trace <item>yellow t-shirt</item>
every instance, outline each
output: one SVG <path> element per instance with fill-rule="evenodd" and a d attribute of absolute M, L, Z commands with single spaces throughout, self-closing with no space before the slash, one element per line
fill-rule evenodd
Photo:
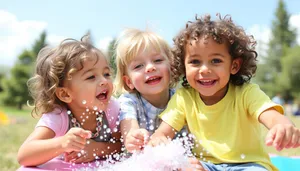
<path fill-rule="evenodd" d="M 192 88 L 182 88 L 178 89 L 169 102 L 167 108 L 160 116 L 163 120 L 175 129 L 180 130 L 186 123 L 191 133 L 196 137 L 195 145 L 193 152 L 197 158 L 214 163 L 241 163 L 254 162 L 259 164 L 270 170 L 277 170 L 275 166 L 272 165 L 269 157 L 265 149 L 264 141 L 261 135 L 261 128 L 258 119 L 259 115 L 264 111 L 272 107 L 279 112 L 283 114 L 283 110 L 282 106 L 273 103 L 267 95 L 255 84 L 248 83 L 241 86 L 235 86 L 230 84 L 227 92 L 223 99 L 214 105 L 206 106 L 199 96 L 199 92 Z"/>

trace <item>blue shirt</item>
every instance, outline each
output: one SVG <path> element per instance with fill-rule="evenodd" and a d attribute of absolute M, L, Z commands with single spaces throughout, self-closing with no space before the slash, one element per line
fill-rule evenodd
<path fill-rule="evenodd" d="M 127 93 L 121 95 L 118 100 L 120 104 L 120 121 L 124 120 L 125 119 L 133 119 L 137 120 L 140 127 L 146 129 L 151 135 L 156 130 L 161 122 L 161 121 L 158 117 L 158 115 L 166 108 L 158 108 L 154 106 L 145 99 L 138 93 Z M 169 92 L 170 98 L 175 93 L 175 89 L 170 89 Z"/>

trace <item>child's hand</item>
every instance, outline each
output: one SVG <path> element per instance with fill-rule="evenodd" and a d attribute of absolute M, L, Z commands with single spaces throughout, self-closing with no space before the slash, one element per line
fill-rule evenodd
<path fill-rule="evenodd" d="M 270 129 L 266 137 L 266 145 L 270 146 L 273 145 L 276 149 L 276 150 L 280 151 L 284 148 L 296 148 L 300 146 L 300 130 L 294 126 L 290 124 L 278 124 L 276 125 Z"/>
<path fill-rule="evenodd" d="M 91 137 L 91 132 L 83 129 L 81 128 L 71 128 L 63 137 L 62 143 L 61 145 L 65 152 L 79 151 L 83 149 L 84 148 L 86 143 L 86 139 Z"/>
<path fill-rule="evenodd" d="M 148 131 L 144 129 L 137 129 L 135 130 L 129 131 L 129 132 L 126 136 L 125 146 L 128 152 L 131 152 L 138 151 L 142 150 L 143 146 L 148 143 L 148 140 L 150 135 Z"/>
<path fill-rule="evenodd" d="M 92 147 L 94 146 L 91 144 L 97 143 L 94 140 L 90 139 L 89 138 L 89 143 L 85 145 L 84 149 L 78 152 L 76 151 L 74 151 L 70 153 L 65 153 L 64 155 L 64 159 L 66 162 L 77 163 L 83 163 L 90 162 L 95 160 L 95 154 L 94 156 L 95 151 Z"/>
<path fill-rule="evenodd" d="M 162 134 L 161 134 L 157 132 L 155 132 L 150 138 L 150 140 L 148 144 L 146 145 L 149 145 L 153 147 L 161 144 L 166 144 L 170 143 L 171 139 L 168 138 Z"/>
<path fill-rule="evenodd" d="M 193 157 L 190 157 L 189 160 L 190 165 L 191 163 L 191 168 L 186 168 L 185 171 L 207 171 L 202 165 L 198 159 Z"/>

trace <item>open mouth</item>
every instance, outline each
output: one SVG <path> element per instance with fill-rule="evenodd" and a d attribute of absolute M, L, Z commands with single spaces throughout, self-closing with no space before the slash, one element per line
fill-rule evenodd
<path fill-rule="evenodd" d="M 201 85 L 208 86 L 214 85 L 216 82 L 216 80 L 198 80 L 197 82 L 201 84 Z"/>
<path fill-rule="evenodd" d="M 150 84 L 155 84 L 159 82 L 161 82 L 159 81 L 163 78 L 162 77 L 156 76 L 155 77 L 151 77 L 147 79 L 145 83 Z"/>
<path fill-rule="evenodd" d="M 104 90 L 106 91 L 103 91 L 95 97 L 98 99 L 101 100 L 106 100 L 108 95 L 108 90 Z"/>

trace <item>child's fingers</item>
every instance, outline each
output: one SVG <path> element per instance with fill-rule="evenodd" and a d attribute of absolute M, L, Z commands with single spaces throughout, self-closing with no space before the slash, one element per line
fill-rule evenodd
<path fill-rule="evenodd" d="M 131 144 L 138 146 L 143 146 L 144 144 L 144 143 L 143 139 L 137 139 L 137 138 L 133 136 L 129 136 L 127 139 L 126 143 Z"/>
<path fill-rule="evenodd" d="M 78 156 L 78 152 L 72 151 L 74 152 L 69 153 L 65 153 L 64 156 L 64 160 L 67 162 L 71 161 L 70 160 L 74 159 Z"/>
<path fill-rule="evenodd" d="M 293 135 L 294 130 L 293 127 L 286 127 L 285 129 L 285 133 L 284 137 L 282 141 L 282 146 L 281 144 L 282 148 L 287 148 L 290 143 L 291 143 Z"/>
<path fill-rule="evenodd" d="M 288 143 L 287 148 L 292 148 L 290 147 L 295 148 L 296 148 L 298 142 L 299 136 L 297 133 L 294 133 L 289 144 Z"/>
<path fill-rule="evenodd" d="M 149 140 L 150 136 L 150 133 L 145 129 L 140 129 L 140 133 L 143 135 L 144 143 L 145 144 L 147 144 Z"/>
<path fill-rule="evenodd" d="M 147 144 L 153 147 L 159 145 L 163 144 L 167 144 L 171 141 L 165 137 L 161 137 L 157 138 L 152 138 L 151 141 Z"/>
<path fill-rule="evenodd" d="M 76 152 L 81 150 L 84 149 L 85 146 L 86 145 L 78 142 L 73 142 L 71 145 L 70 149 L 72 150 L 70 151 L 76 151 Z"/>
<path fill-rule="evenodd" d="M 143 143 L 145 139 L 148 135 L 149 134 L 148 131 L 141 129 L 139 129 L 139 130 L 132 133 L 132 136 L 137 139 L 141 140 Z"/>
<path fill-rule="evenodd" d="M 79 128 L 74 132 L 74 134 L 83 138 L 87 139 L 91 138 L 91 131 L 86 130 Z"/>
<path fill-rule="evenodd" d="M 273 144 L 275 137 L 277 129 L 275 126 L 274 128 L 270 129 L 266 137 L 266 141 L 265 142 L 267 146 L 269 146 L 273 145 Z"/>
<path fill-rule="evenodd" d="M 93 159 L 95 158 L 90 158 L 87 156 L 83 155 L 79 157 L 72 161 L 74 163 L 78 163 L 76 164 L 80 163 L 83 163 L 91 161 L 95 160 Z"/>
<path fill-rule="evenodd" d="M 141 151 L 141 146 L 139 146 L 132 144 L 127 144 L 126 147 L 127 151 L 131 153 Z"/>
<path fill-rule="evenodd" d="M 278 127 L 276 133 L 275 138 L 273 142 L 273 146 L 279 151 L 283 148 L 282 143 L 285 137 L 286 132 L 284 128 L 280 127 Z"/>

